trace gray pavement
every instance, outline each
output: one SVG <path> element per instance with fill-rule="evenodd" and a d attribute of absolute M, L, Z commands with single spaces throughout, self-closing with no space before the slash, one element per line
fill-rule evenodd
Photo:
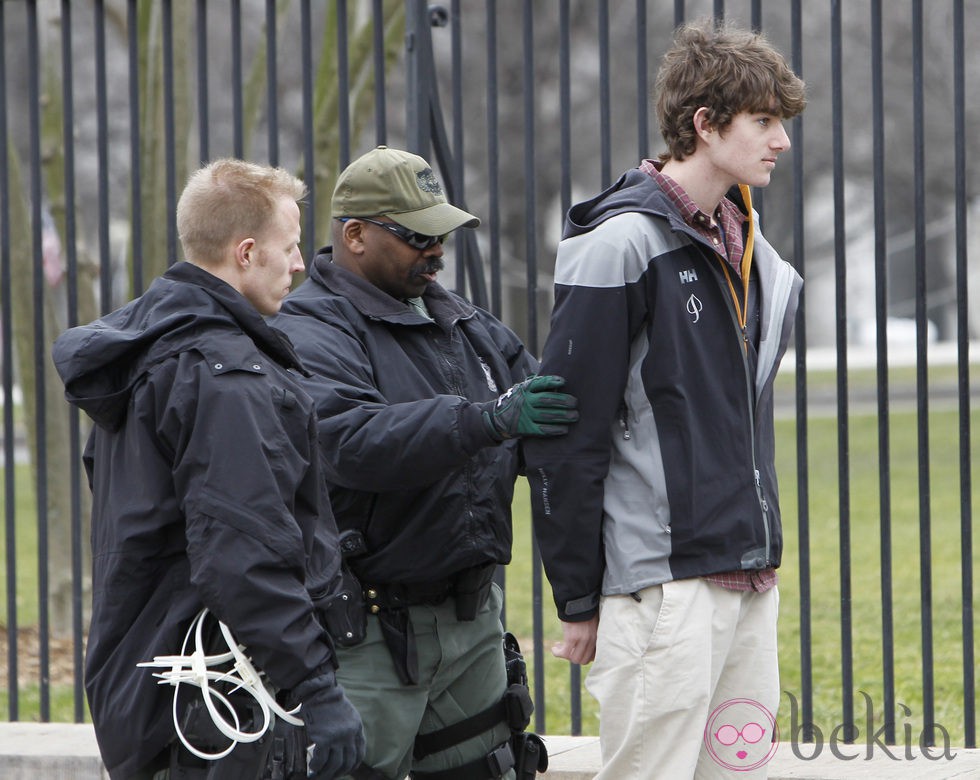
<path fill-rule="evenodd" d="M 794 751 L 792 744 L 780 744 L 768 765 L 770 780 L 939 780 L 963 780 L 980 777 L 980 750 L 950 748 L 947 752 L 934 748 L 928 756 L 917 747 L 900 746 L 886 750 L 878 746 L 828 744 L 818 747 L 812 744 L 800 746 Z M 98 753 L 92 727 L 87 724 L 0 723 L 0 779 L 5 780 L 108 780 Z M 598 740 L 593 737 L 547 736 L 546 740 L 550 755 L 549 771 L 540 777 L 544 780 L 592 780 L 600 767 Z M 732 771 L 732 777 L 737 779 L 739 773 Z M 651 771 L 651 780 L 657 776 Z"/>

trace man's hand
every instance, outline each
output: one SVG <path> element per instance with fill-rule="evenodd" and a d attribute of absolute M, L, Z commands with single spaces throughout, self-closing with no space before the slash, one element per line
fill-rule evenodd
<path fill-rule="evenodd" d="M 563 640 L 552 646 L 552 654 L 558 658 L 563 658 L 577 664 L 586 664 L 591 662 L 595 659 L 596 640 L 599 617 L 598 614 L 588 620 L 580 622 L 562 622 Z"/>
<path fill-rule="evenodd" d="M 484 405 L 482 415 L 488 431 L 492 437 L 499 441 L 525 436 L 548 437 L 567 434 L 568 425 L 578 420 L 577 399 L 570 394 L 553 391 L 564 385 L 564 378 L 552 375 L 531 377 L 513 386 L 496 400 Z"/>
<path fill-rule="evenodd" d="M 319 780 L 332 780 L 346 775 L 363 761 L 365 749 L 365 740 L 360 716 L 347 698 L 342 687 L 336 681 L 333 670 L 329 669 L 309 678 L 293 689 L 291 699 L 302 704 L 299 715 L 304 722 L 307 738 L 307 776 Z"/>

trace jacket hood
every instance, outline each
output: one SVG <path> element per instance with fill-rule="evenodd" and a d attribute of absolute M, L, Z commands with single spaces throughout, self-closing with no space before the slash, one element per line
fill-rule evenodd
<path fill-rule="evenodd" d="M 689 231 L 670 199 L 657 184 L 655 180 L 639 168 L 634 168 L 627 171 L 612 185 L 592 198 L 575 205 L 569 210 L 564 226 L 563 239 L 590 231 L 610 217 L 627 212 L 637 212 L 667 219 L 674 230 Z M 747 217 L 750 211 L 740 186 L 733 186 L 726 195 Z"/>
<path fill-rule="evenodd" d="M 217 329 L 243 331 L 251 340 L 242 347 L 253 354 L 256 347 L 287 367 L 303 369 L 286 335 L 268 326 L 257 310 L 233 287 L 203 269 L 185 262 L 179 262 L 154 281 L 145 294 L 117 310 L 87 325 L 71 328 L 56 339 L 52 352 L 54 364 L 64 384 L 67 400 L 85 411 L 98 425 L 111 430 L 118 428 L 125 416 L 129 398 L 135 386 L 146 372 L 163 360 L 186 350 L 203 330 Z"/>

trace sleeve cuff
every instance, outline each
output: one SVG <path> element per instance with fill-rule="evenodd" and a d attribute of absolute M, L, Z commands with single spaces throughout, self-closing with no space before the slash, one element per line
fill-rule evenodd
<path fill-rule="evenodd" d="M 595 615 L 598 610 L 599 598 L 599 593 L 595 592 L 586 596 L 566 601 L 564 606 L 558 604 L 558 611 L 560 619 L 565 622 L 582 622 L 590 619 Z"/>
<path fill-rule="evenodd" d="M 464 399 L 459 407 L 458 420 L 462 446 L 465 452 L 471 455 L 484 448 L 499 445 L 502 440 L 492 436 L 484 419 L 481 404 L 469 402 Z"/>

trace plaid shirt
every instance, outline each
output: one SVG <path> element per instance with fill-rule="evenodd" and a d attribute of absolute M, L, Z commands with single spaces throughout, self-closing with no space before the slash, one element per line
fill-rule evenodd
<path fill-rule="evenodd" d="M 716 253 L 721 257 L 741 276 L 741 263 L 744 250 L 742 227 L 745 217 L 735 204 L 727 198 L 722 199 L 715 211 L 714 220 L 699 208 L 681 186 L 670 177 L 660 172 L 659 168 L 663 164 L 653 160 L 644 160 L 638 168 L 651 176 L 679 210 L 685 222 L 711 243 Z"/>
<path fill-rule="evenodd" d="M 711 218 L 701 210 L 679 184 L 659 170 L 663 163 L 652 160 L 645 160 L 639 166 L 640 170 L 651 176 L 679 210 L 685 222 L 712 244 L 717 254 L 729 264 L 741 278 L 741 264 L 744 248 L 742 226 L 746 218 L 734 203 L 724 197 L 715 211 L 714 226 Z M 778 575 L 774 568 L 753 571 L 743 570 L 707 575 L 703 579 L 730 590 L 766 592 L 778 584 Z"/>

